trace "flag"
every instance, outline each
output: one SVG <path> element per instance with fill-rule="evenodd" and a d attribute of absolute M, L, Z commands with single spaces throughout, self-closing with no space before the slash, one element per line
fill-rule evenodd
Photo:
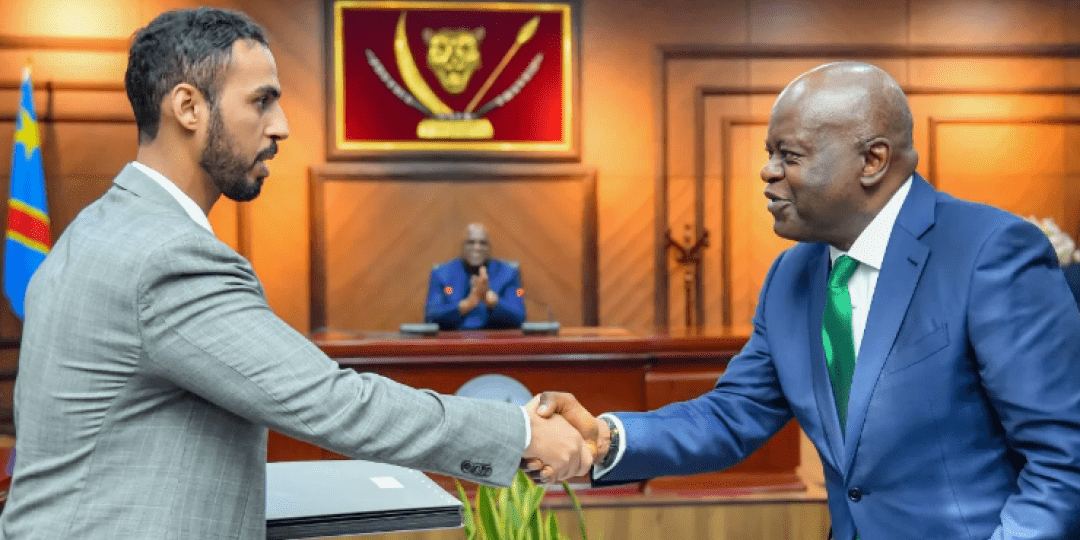
<path fill-rule="evenodd" d="M 24 299 L 28 283 L 33 273 L 43 261 L 51 246 L 50 230 L 37 119 L 34 108 L 30 69 L 28 65 L 24 70 L 16 119 L 9 194 L 7 227 L 4 256 L 4 292 L 14 312 L 22 319 L 24 315 Z"/>

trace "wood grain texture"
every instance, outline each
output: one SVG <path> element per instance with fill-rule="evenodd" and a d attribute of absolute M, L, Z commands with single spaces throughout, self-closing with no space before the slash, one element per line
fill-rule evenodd
<path fill-rule="evenodd" d="M 821 540 L 827 537 L 829 525 L 828 510 L 825 501 L 789 502 L 749 502 L 734 498 L 726 501 L 715 500 L 703 501 L 686 500 L 684 504 L 676 503 L 652 506 L 593 506 L 591 501 L 583 502 L 586 527 L 589 539 L 624 539 L 737 540 Z M 460 530 L 446 530 L 351 537 L 346 540 L 462 540 L 464 533 Z M 573 509 L 557 508 L 553 510 L 562 532 L 570 533 L 571 538 L 578 538 L 578 517 Z M 542 508 L 551 509 L 546 500 Z"/>
<path fill-rule="evenodd" d="M 654 290 L 652 273 L 642 270 L 651 268 L 653 262 L 652 213 L 652 193 L 616 187 L 633 185 L 634 177 L 609 178 L 603 182 L 613 191 L 607 198 L 601 197 L 599 240 L 599 270 L 600 320 L 607 326 L 617 326 L 637 330 L 645 330 L 653 327 Z"/>
<path fill-rule="evenodd" d="M 494 257 L 518 262 L 522 275 L 528 320 L 556 320 L 569 325 L 581 325 L 595 319 L 595 193 L 592 172 L 582 167 L 558 166 L 546 173 L 541 165 L 516 167 L 478 164 L 456 169 L 438 166 L 389 164 L 375 167 L 331 166 L 313 170 L 312 249 L 314 299 L 325 298 L 325 308 L 313 311 L 312 326 L 344 330 L 395 329 L 402 323 L 422 321 L 431 267 L 459 256 L 467 223 L 482 222 L 488 229 Z"/>
<path fill-rule="evenodd" d="M 923 175 L 948 177 L 941 185 L 958 196 L 995 205 L 1018 214 L 1053 217 L 1068 232 L 1080 230 L 1080 202 L 1063 148 L 1080 135 L 1064 112 L 1080 107 L 1080 87 L 1069 86 L 1072 49 L 1037 45 L 1017 46 L 1012 52 L 996 46 L 924 47 L 904 45 L 891 48 L 879 45 L 866 54 L 905 81 L 916 122 L 915 139 L 923 158 L 918 169 Z M 766 158 L 761 148 L 772 98 L 783 87 L 708 84 L 709 65 L 718 65 L 744 54 L 755 55 L 750 47 L 666 47 L 665 92 L 696 93 L 693 123 L 667 122 L 668 168 L 657 181 L 667 195 L 658 209 L 662 222 L 673 228 L 700 222 L 720 233 L 705 259 L 719 265 L 707 267 L 695 295 L 705 298 L 703 322 L 717 320 L 721 324 L 747 324 L 753 316 L 761 283 L 774 257 L 793 244 L 772 233 L 772 219 L 765 209 L 758 171 Z M 753 78 L 772 83 L 771 69 L 796 73 L 845 47 L 841 45 L 784 47 L 772 45 L 756 51 L 768 59 L 751 61 Z M 681 328 L 684 315 L 683 273 L 666 252 L 662 292 L 669 296 L 657 299 L 657 307 L 664 306 L 670 327 Z M 977 136 L 970 125 L 937 127 L 930 119 L 939 116 L 973 124 L 1019 123 L 1023 126 L 981 127 Z M 685 97 L 670 95 L 662 102 L 674 107 L 684 103 Z M 680 172 L 695 169 L 692 190 Z M 674 144 L 693 134 L 694 144 Z M 686 116 L 687 111 L 671 112 L 672 119 Z M 719 192 L 707 184 L 719 180 Z M 693 69 L 677 68 L 684 63 L 693 64 Z M 950 147 L 941 153 L 937 147 L 944 144 Z M 721 202 L 700 201 L 707 196 Z M 719 144 L 713 131 L 720 131 Z"/>

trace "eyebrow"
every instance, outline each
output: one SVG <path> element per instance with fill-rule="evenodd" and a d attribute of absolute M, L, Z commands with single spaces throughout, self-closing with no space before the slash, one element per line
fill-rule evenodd
<path fill-rule="evenodd" d="M 269 85 L 269 84 L 260 87 L 253 92 L 253 95 L 267 95 L 272 97 L 276 99 L 280 98 L 282 93 L 280 88 L 274 85 Z"/>

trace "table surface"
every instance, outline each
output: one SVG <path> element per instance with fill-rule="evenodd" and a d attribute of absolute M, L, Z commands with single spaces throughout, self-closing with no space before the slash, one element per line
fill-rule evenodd
<path fill-rule="evenodd" d="M 738 351 L 748 339 L 751 328 L 714 328 L 691 332 L 635 332 L 615 327 L 567 327 L 552 335 L 525 334 L 519 330 L 442 331 L 432 336 L 406 335 L 397 332 L 327 331 L 313 333 L 308 337 L 331 357 L 347 360 L 351 356 L 363 356 L 367 362 L 404 357 L 462 357 L 495 356 L 504 358 L 567 354 L 590 355 L 596 360 L 687 354 L 691 355 L 724 351 Z"/>

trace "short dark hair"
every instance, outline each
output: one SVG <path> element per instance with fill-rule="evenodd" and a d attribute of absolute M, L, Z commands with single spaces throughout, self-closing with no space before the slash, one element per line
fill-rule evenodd
<path fill-rule="evenodd" d="M 160 109 L 162 100 L 178 83 L 189 83 L 204 95 L 211 107 L 215 106 L 226 69 L 230 63 L 232 46 L 238 40 L 251 40 L 269 46 L 264 29 L 243 13 L 222 9 L 202 7 L 195 9 L 176 10 L 163 13 L 135 33 L 130 49 L 124 84 L 138 125 L 140 144 L 156 138 L 160 124 Z"/>

